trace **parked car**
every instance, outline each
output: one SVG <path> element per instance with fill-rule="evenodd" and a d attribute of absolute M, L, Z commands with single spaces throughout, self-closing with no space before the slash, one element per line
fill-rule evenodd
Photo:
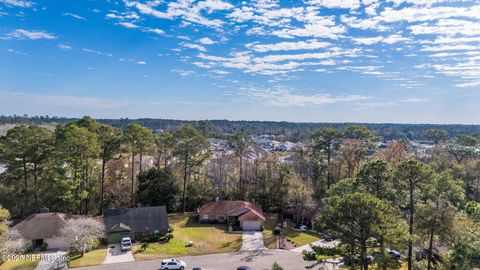
<path fill-rule="evenodd" d="M 237 266 L 237 270 L 251 270 L 253 269 L 247 266 L 239 266 L 238 268 Z"/>
<path fill-rule="evenodd" d="M 121 240 L 121 251 L 127 251 L 131 250 L 132 245 L 132 241 L 131 241 L 130 237 L 123 237 Z"/>
<path fill-rule="evenodd" d="M 182 261 L 175 259 L 164 259 L 166 260 L 162 260 L 160 269 L 163 270 L 184 270 L 186 267 L 186 263 Z"/>
<path fill-rule="evenodd" d="M 201 270 L 203 269 L 199 267 L 196 267 L 192 268 L 192 270 Z"/>
<path fill-rule="evenodd" d="M 334 240 L 335 239 L 334 236 L 328 233 L 324 234 L 324 239 L 325 241 L 329 241 L 329 242 Z"/>
<path fill-rule="evenodd" d="M 391 249 L 387 249 L 387 253 L 392 257 L 397 259 L 398 261 L 401 257 L 401 253 L 395 250 Z"/>

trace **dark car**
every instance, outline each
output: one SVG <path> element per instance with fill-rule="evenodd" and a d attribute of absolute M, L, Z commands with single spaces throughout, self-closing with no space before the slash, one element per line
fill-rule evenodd
<path fill-rule="evenodd" d="M 247 266 L 239 266 L 238 268 L 237 266 L 237 270 L 251 270 L 253 269 Z"/>
<path fill-rule="evenodd" d="M 203 269 L 199 267 L 196 267 L 192 268 L 192 270 L 201 270 Z"/>

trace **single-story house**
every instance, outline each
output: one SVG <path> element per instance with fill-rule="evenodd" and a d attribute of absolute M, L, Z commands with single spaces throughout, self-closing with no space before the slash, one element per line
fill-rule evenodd
<path fill-rule="evenodd" d="M 42 244 L 46 243 L 48 249 L 62 249 L 66 248 L 66 244 L 60 236 L 60 231 L 67 219 L 71 219 L 77 217 L 74 215 L 55 212 L 47 212 L 43 213 L 37 213 L 29 216 L 14 226 L 14 227 L 26 240 L 31 241 L 34 247 L 41 247 Z"/>
<path fill-rule="evenodd" d="M 260 205 L 244 201 L 231 201 L 217 200 L 217 201 L 205 204 L 200 208 L 198 209 L 199 219 L 200 222 L 206 222 L 210 223 L 214 222 L 223 223 L 227 223 L 235 229 L 246 231 L 252 231 L 261 230 L 266 219 Z"/>
<path fill-rule="evenodd" d="M 122 237 L 128 236 L 135 241 L 140 241 L 155 234 L 164 235 L 168 232 L 169 225 L 167 211 L 165 206 L 155 206 L 151 207 L 132 208 L 112 209 L 104 209 L 104 217 L 105 231 L 107 235 L 107 239 L 108 243 L 119 243 Z"/>

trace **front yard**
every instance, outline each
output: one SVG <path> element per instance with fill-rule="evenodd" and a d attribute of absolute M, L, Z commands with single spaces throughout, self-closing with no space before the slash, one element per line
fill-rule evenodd
<path fill-rule="evenodd" d="M 307 245 L 311 243 L 322 239 L 321 236 L 315 233 L 304 231 L 297 231 L 293 230 L 290 224 L 287 227 L 282 229 L 282 235 L 295 244 L 299 246 Z M 264 237 L 264 243 L 267 248 L 272 249 L 276 249 L 276 241 L 277 239 L 275 235 L 273 235 L 273 229 L 278 225 L 278 218 L 277 214 L 265 213 L 265 216 L 267 219 L 264 225 L 264 229 L 263 233 Z"/>
<path fill-rule="evenodd" d="M 98 265 L 102 264 L 105 259 L 107 252 L 106 246 L 98 249 L 85 253 L 82 257 L 80 253 L 78 253 L 70 254 L 70 261 L 67 263 L 70 268 L 87 266 Z"/>
<path fill-rule="evenodd" d="M 10 261 L 6 261 L 0 265 L 0 270 L 34 270 L 37 266 L 39 262 L 40 261 L 12 261 L 8 260 Z"/>
<path fill-rule="evenodd" d="M 134 245 L 133 252 L 135 260 L 142 260 L 164 258 L 178 256 L 231 252 L 237 251 L 241 248 L 242 242 L 242 233 L 228 233 L 228 227 L 224 224 L 206 224 L 195 222 L 195 213 L 188 213 L 186 214 L 169 214 L 169 223 L 173 228 L 173 236 L 175 237 L 168 242 L 152 243 L 148 243 L 146 249 L 142 250 L 141 245 Z M 188 241 L 193 241 L 193 247 L 187 247 Z"/>
<path fill-rule="evenodd" d="M 322 239 L 320 235 L 311 232 L 301 231 L 296 231 L 291 228 L 292 227 L 287 227 L 282 230 L 282 234 L 289 240 L 299 246 L 307 245 L 311 243 Z"/>

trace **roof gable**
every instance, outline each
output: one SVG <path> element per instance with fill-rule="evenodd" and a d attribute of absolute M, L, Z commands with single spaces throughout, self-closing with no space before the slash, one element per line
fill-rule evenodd
<path fill-rule="evenodd" d="M 104 220 L 106 232 L 111 232 L 113 227 L 121 223 L 129 227 L 133 232 L 152 231 L 158 230 L 163 231 L 168 229 L 168 218 L 166 208 L 165 206 L 154 206 L 152 207 L 133 208 L 111 209 L 105 209 L 104 214 Z"/>
<path fill-rule="evenodd" d="M 263 220 L 266 220 L 260 205 L 244 201 L 225 201 L 221 200 L 221 201 L 212 202 L 204 205 L 198 211 L 199 214 L 204 215 L 212 214 L 217 215 L 223 215 L 236 216 L 240 217 L 248 213 L 253 212 L 244 218 L 256 218 Z M 253 220 L 249 219 L 247 220 Z"/>

